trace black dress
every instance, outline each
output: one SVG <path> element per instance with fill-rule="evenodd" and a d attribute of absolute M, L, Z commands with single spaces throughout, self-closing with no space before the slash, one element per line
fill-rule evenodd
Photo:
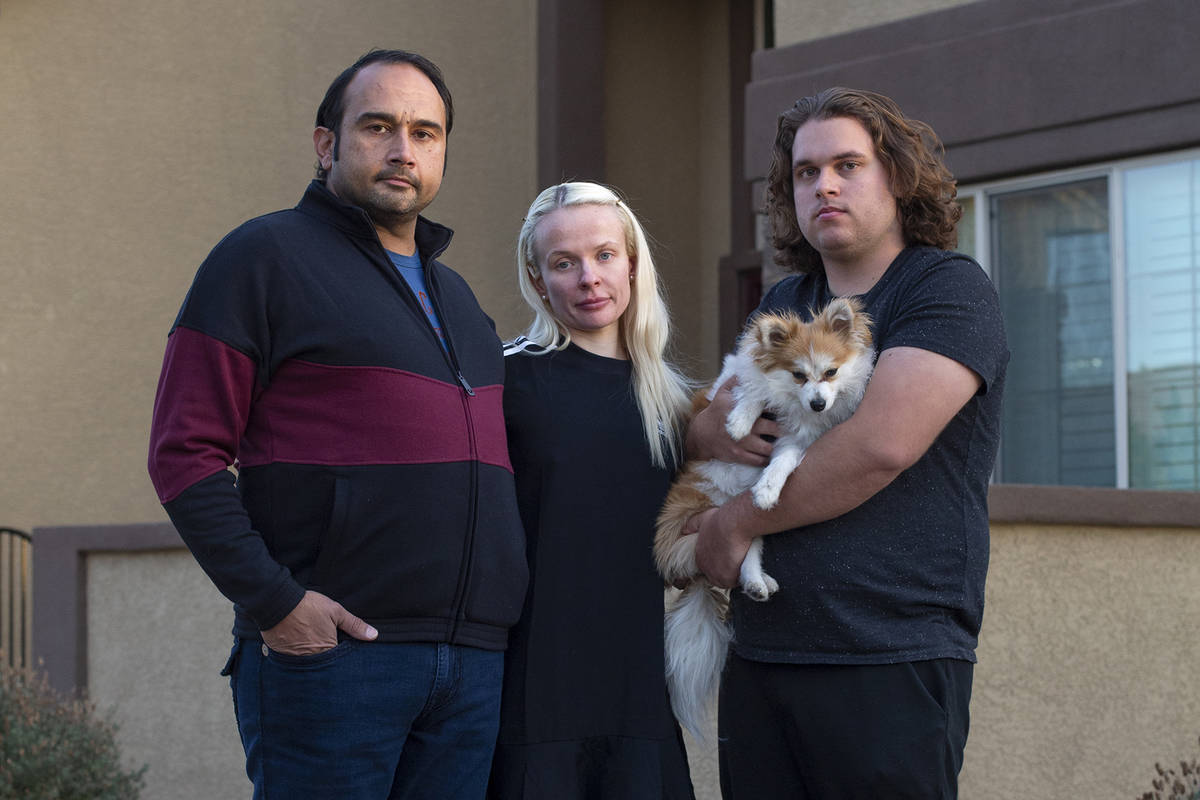
<path fill-rule="evenodd" d="M 521 353 L 507 357 L 504 403 L 510 455 L 515 472 L 519 506 L 526 532 L 531 581 L 520 621 L 511 633 L 506 659 L 500 732 L 488 795 L 495 800 L 679 800 L 693 798 L 684 745 L 669 706 L 663 664 L 663 584 L 653 565 L 652 547 L 654 522 L 673 472 L 653 467 L 631 385 L 631 363 L 597 356 L 572 345 L 563 351 L 538 356 Z"/>

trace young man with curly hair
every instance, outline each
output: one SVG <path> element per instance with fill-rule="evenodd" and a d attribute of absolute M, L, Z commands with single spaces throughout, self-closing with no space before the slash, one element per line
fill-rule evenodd
<path fill-rule="evenodd" d="M 720 699 L 720 762 L 723 797 L 856 798 L 955 798 L 968 726 L 968 709 L 988 558 L 987 489 L 999 442 L 1000 409 L 1008 352 L 996 292 L 978 263 L 952 251 L 959 216 L 954 179 L 941 161 L 941 144 L 928 125 L 906 118 L 892 100 L 871 92 L 834 88 L 802 99 L 780 117 L 766 203 L 778 262 L 795 273 L 770 289 L 759 309 L 789 309 L 807 316 L 836 296 L 857 296 L 872 317 L 878 364 L 857 413 L 816 442 L 789 480 L 777 507 L 763 512 L 745 495 L 695 517 L 699 566 L 718 585 L 733 586 L 751 539 L 766 533 L 765 566 L 782 588 L 765 604 L 733 593 L 734 638 Z M 734 443 L 723 430 L 729 386 L 693 421 L 688 435 L 689 455 L 765 465 L 775 424 L 763 418 L 747 438 Z"/>

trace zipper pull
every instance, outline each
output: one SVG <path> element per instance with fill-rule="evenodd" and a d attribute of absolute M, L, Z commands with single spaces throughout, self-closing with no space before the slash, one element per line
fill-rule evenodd
<path fill-rule="evenodd" d="M 458 379 L 460 383 L 468 394 L 473 397 L 475 393 L 473 389 L 462 374 L 460 370 L 457 374 Z"/>

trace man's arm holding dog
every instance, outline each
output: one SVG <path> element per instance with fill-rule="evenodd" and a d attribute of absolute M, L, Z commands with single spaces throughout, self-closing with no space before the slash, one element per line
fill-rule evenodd
<path fill-rule="evenodd" d="M 981 378 L 972 370 L 948 357 L 912 347 L 897 347 L 882 352 L 862 402 L 851 418 L 822 436 L 808 449 L 805 459 L 786 482 L 778 504 L 768 512 L 754 506 L 750 494 L 745 492 L 719 508 L 699 513 L 688 526 L 698 530 L 696 557 L 698 566 L 716 585 L 730 587 L 737 583 L 740 564 L 753 538 L 827 520 L 848 512 L 878 492 L 921 457 L 953 417 L 981 387 Z M 707 455 L 717 448 L 698 431 L 695 443 L 689 430 L 689 450 Z M 719 404 L 715 403 L 706 411 L 719 414 Z M 741 442 L 756 438 L 753 433 Z"/>

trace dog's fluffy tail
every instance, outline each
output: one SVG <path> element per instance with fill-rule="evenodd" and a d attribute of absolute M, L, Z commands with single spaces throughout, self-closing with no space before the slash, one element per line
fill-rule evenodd
<path fill-rule="evenodd" d="M 728 611 L 728 597 L 724 592 L 712 586 L 702 578 L 697 578 L 687 586 L 668 608 L 665 617 L 666 676 L 673 710 L 677 719 L 699 742 L 708 743 L 707 722 L 725 662 L 731 631 L 726 619 Z"/>

